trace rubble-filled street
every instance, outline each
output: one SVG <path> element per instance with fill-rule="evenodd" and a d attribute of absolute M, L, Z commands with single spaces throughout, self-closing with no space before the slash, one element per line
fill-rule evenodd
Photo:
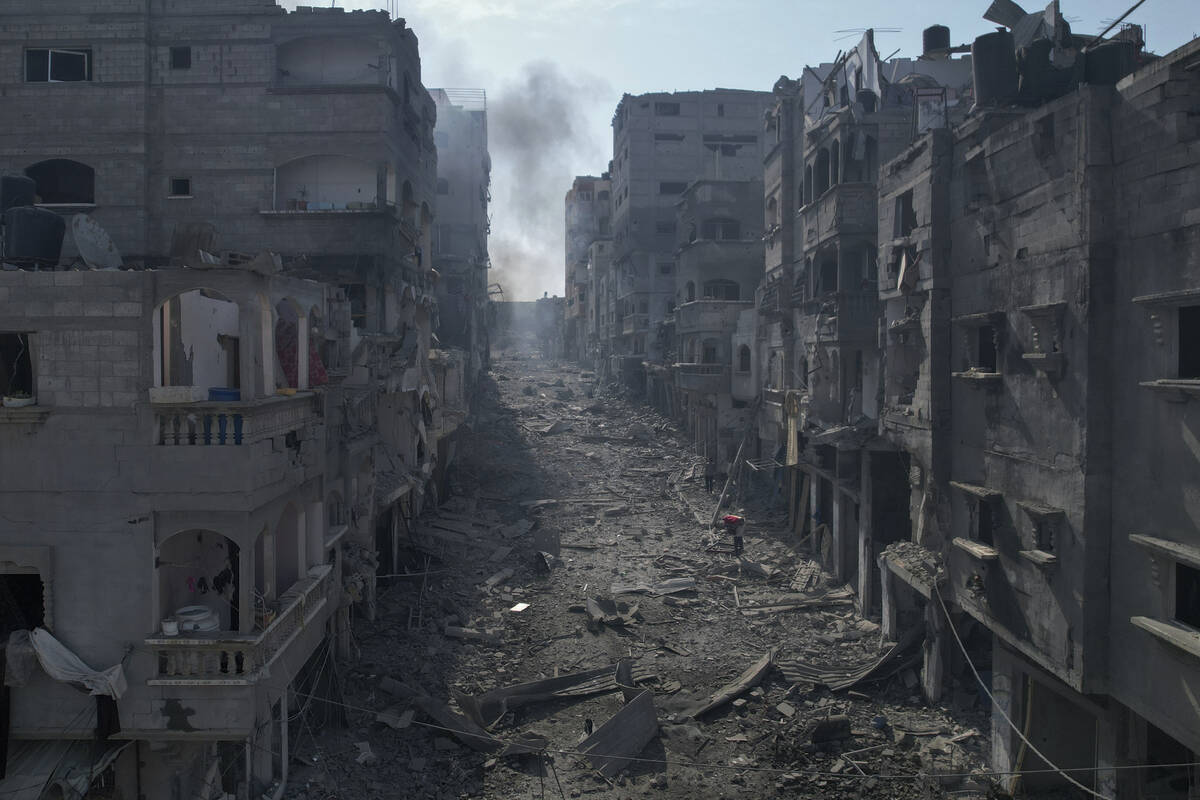
<path fill-rule="evenodd" d="M 343 668 L 345 727 L 332 725 L 317 733 L 307 717 L 333 718 L 326 703 L 312 702 L 293 724 L 290 798 L 603 796 L 608 797 L 921 797 L 986 793 L 987 780 L 968 776 L 985 763 L 987 713 L 961 658 L 950 660 L 954 686 L 946 706 L 930 707 L 920 698 L 920 643 L 881 641 L 879 626 L 856 613 L 851 592 L 820 572 L 785 531 L 785 520 L 748 504 L 725 509 L 746 514 L 744 553 L 708 552 L 732 544 L 709 530 L 720 485 L 707 494 L 702 460 L 689 452 L 674 426 L 598 386 L 590 373 L 553 366 L 537 357 L 510 354 L 495 360 L 448 502 L 419 521 L 407 559 L 412 574 L 380 578 L 377 621 L 354 626 L 361 657 Z"/>

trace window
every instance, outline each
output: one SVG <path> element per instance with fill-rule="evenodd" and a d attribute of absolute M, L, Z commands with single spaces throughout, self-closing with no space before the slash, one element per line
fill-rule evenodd
<path fill-rule="evenodd" d="M 365 329 L 367 324 L 366 313 L 366 288 L 364 284 L 345 284 L 340 287 L 345 291 L 350 307 L 350 314 L 353 327 L 360 329 Z"/>
<path fill-rule="evenodd" d="M 712 364 L 717 363 L 717 349 L 716 344 L 706 340 L 703 344 L 702 349 L 702 363 L 707 364 Z"/>
<path fill-rule="evenodd" d="M 192 65 L 192 50 L 190 46 L 176 46 L 170 48 L 170 69 L 177 70 L 190 69 Z"/>
<path fill-rule="evenodd" d="M 738 356 L 738 371 L 742 373 L 749 373 L 751 370 L 751 352 L 749 347 L 743 344 L 739 347 Z"/>
<path fill-rule="evenodd" d="M 678 195 L 683 193 L 687 188 L 687 182 L 660 182 L 659 191 L 659 195 Z"/>
<path fill-rule="evenodd" d="M 917 227 L 917 223 L 913 200 L 913 191 L 909 190 L 895 198 L 894 238 L 906 237 Z"/>
<path fill-rule="evenodd" d="M 685 294 L 686 298 L 686 302 L 692 302 L 696 300 L 695 285 L 693 281 L 687 281 Z"/>
<path fill-rule="evenodd" d="M 659 274 L 664 275 L 668 275 L 672 274 L 673 270 L 673 262 L 658 262 L 658 268 Z"/>
<path fill-rule="evenodd" d="M 721 279 L 708 281 L 703 284 L 703 296 L 707 299 L 735 301 L 740 300 L 740 292 L 738 284 L 733 281 Z"/>
<path fill-rule="evenodd" d="M 34 386 L 30 340 L 30 334 L 22 332 L 0 334 L 0 395 L 9 397 L 20 396 L 34 396 Z"/>
<path fill-rule="evenodd" d="M 681 133 L 670 133 L 660 132 L 654 134 L 654 140 L 657 142 L 681 142 L 685 140 L 685 135 Z"/>
<path fill-rule="evenodd" d="M 1200 570 L 1180 562 L 1175 563 L 1175 605 L 1174 618 L 1179 621 L 1195 628 L 1200 628 Z"/>
<path fill-rule="evenodd" d="M 170 181 L 169 195 L 172 197 L 190 197 L 192 194 L 190 178 L 183 177 L 181 178 L 171 178 Z"/>
<path fill-rule="evenodd" d="M 92 80 L 92 51 L 88 49 L 28 49 L 25 53 L 26 74 L 24 79 L 28 82 L 79 82 Z"/>
<path fill-rule="evenodd" d="M 607 190 L 602 190 L 597 193 L 596 198 L 598 202 L 608 202 L 610 199 L 610 192 Z"/>
<path fill-rule="evenodd" d="M 717 218 L 704 221 L 701 226 L 701 238 L 715 240 L 737 240 L 741 238 L 740 225 L 736 219 Z"/>
<path fill-rule="evenodd" d="M 655 102 L 655 114 L 659 116 L 678 116 L 680 113 L 680 104 L 675 102 Z"/>
<path fill-rule="evenodd" d="M 94 204 L 94 169 L 86 164 L 66 159 L 53 159 L 35 164 L 25 170 L 26 175 L 35 181 L 37 188 L 37 203 L 47 205 Z"/>
<path fill-rule="evenodd" d="M 449 181 L 444 178 L 439 178 L 437 181 L 437 195 L 449 195 L 450 189 Z"/>
<path fill-rule="evenodd" d="M 1200 379 L 1200 306 L 1180 306 L 1178 310 L 1179 355 L 1178 360 L 1178 378 L 1188 380 L 1195 380 Z"/>
<path fill-rule="evenodd" d="M 725 108 L 724 104 L 717 104 L 716 108 L 718 117 L 725 117 Z"/>
<path fill-rule="evenodd" d="M 1055 524 L 1054 520 L 1047 518 L 1038 518 L 1033 521 L 1034 539 L 1035 548 L 1047 553 L 1053 553 L 1055 541 Z"/>
<path fill-rule="evenodd" d="M 602 235 L 608 235 L 610 232 L 610 218 L 606 216 L 604 217 L 600 217 L 598 223 L 598 233 Z M 603 244 L 599 247 L 601 253 L 604 250 Z"/>
<path fill-rule="evenodd" d="M 977 340 L 977 352 L 974 366 L 981 372 L 994 373 L 998 371 L 998 358 L 995 328 L 991 324 L 978 327 L 976 334 Z"/>
<path fill-rule="evenodd" d="M 973 531 L 975 540 L 989 546 L 994 545 L 994 513 L 992 503 L 984 501 L 974 502 L 974 514 L 975 530 Z"/>

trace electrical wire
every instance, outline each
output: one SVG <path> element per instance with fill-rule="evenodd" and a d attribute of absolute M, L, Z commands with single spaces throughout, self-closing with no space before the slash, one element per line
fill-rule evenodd
<path fill-rule="evenodd" d="M 952 635 L 977 682 L 994 709 L 1023 742 L 1025 746 L 1068 782 L 1088 795 L 1105 800 L 1114 800 L 1107 796 L 1088 787 L 1059 768 L 1036 747 L 1013 721 L 1001 705 L 997 704 L 987 685 L 982 679 L 975 667 L 955 627 L 951 622 L 948 610 L 938 587 L 935 582 L 933 589 Z M 1096 771 L 1101 768 L 1088 768 Z M 1111 768 L 1105 766 L 1105 771 Z M 1018 772 L 1013 774 L 1026 774 Z"/>

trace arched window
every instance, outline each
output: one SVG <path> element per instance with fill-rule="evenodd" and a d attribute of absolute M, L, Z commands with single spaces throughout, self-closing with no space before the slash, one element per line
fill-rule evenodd
<path fill-rule="evenodd" d="M 686 285 L 686 302 L 693 302 L 696 298 L 695 282 L 688 281 Z"/>
<path fill-rule="evenodd" d="M 832 144 L 830 152 L 830 185 L 835 185 L 839 182 L 840 156 L 841 151 L 839 141 L 835 139 Z"/>
<path fill-rule="evenodd" d="M 826 148 L 822 148 L 817 155 L 814 171 L 814 198 L 819 197 L 830 187 L 830 151 Z"/>
<path fill-rule="evenodd" d="M 50 205 L 95 204 L 95 172 L 93 168 L 83 163 L 67 159 L 52 159 L 34 164 L 25 170 L 25 175 L 34 180 L 39 204 Z"/>
<path fill-rule="evenodd" d="M 766 223 L 769 228 L 775 227 L 779 223 L 778 204 L 776 197 L 773 196 L 768 199 L 766 206 Z"/>
<path fill-rule="evenodd" d="M 738 371 L 742 373 L 749 373 L 751 370 L 751 352 L 749 346 L 744 344 L 739 347 L 738 354 Z"/>

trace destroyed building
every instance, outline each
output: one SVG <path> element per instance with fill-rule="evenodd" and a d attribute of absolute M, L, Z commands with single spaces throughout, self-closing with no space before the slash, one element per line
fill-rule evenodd
<path fill-rule="evenodd" d="M 593 327 L 595 323 L 595 309 L 591 300 L 590 291 L 595 280 L 592 276 L 590 259 L 593 242 L 611 237 L 611 182 L 605 173 L 601 177 L 577 176 L 565 199 L 565 256 L 566 318 L 564 324 L 564 357 L 579 362 L 594 358 L 595 344 Z"/>
<path fill-rule="evenodd" d="M 753 180 L 760 177 L 763 149 L 762 116 L 771 99 L 770 93 L 724 89 L 710 91 L 624 95 L 613 116 L 612 204 L 613 270 L 616 277 L 614 331 L 608 368 L 629 385 L 644 388 L 647 379 L 642 362 L 663 359 L 658 329 L 676 304 L 675 249 L 678 242 L 675 220 L 677 200 L 696 179 Z"/>
<path fill-rule="evenodd" d="M 436 498 L 453 454 L 447 443 L 466 411 L 466 376 L 481 369 L 486 335 L 475 322 L 471 338 L 434 348 L 435 276 L 431 262 L 438 167 L 434 101 L 422 85 L 417 36 L 388 14 L 303 7 L 289 14 L 269 0 L 226 0 L 220 4 L 21 2 L 0 8 L 0 77 L 10 115 L 0 127 L 0 172 L 4 172 L 5 268 L 0 273 L 0 391 L 0 489 L 9 512 L 0 528 L 0 587 L 7 598 L 3 632 L 34 630 L 8 652 L 29 669 L 9 676 L 7 772 L 0 791 L 31 783 L 77 796 L 93 778 L 132 796 L 187 797 L 223 790 L 242 798 L 280 790 L 287 778 L 289 700 L 320 685 L 319 674 L 349 643 L 349 608 L 373 614 L 376 568 L 391 573 L 407 520 Z M 486 270 L 486 245 L 467 252 L 474 276 Z M 98 699 L 67 685 L 83 681 Z"/>

